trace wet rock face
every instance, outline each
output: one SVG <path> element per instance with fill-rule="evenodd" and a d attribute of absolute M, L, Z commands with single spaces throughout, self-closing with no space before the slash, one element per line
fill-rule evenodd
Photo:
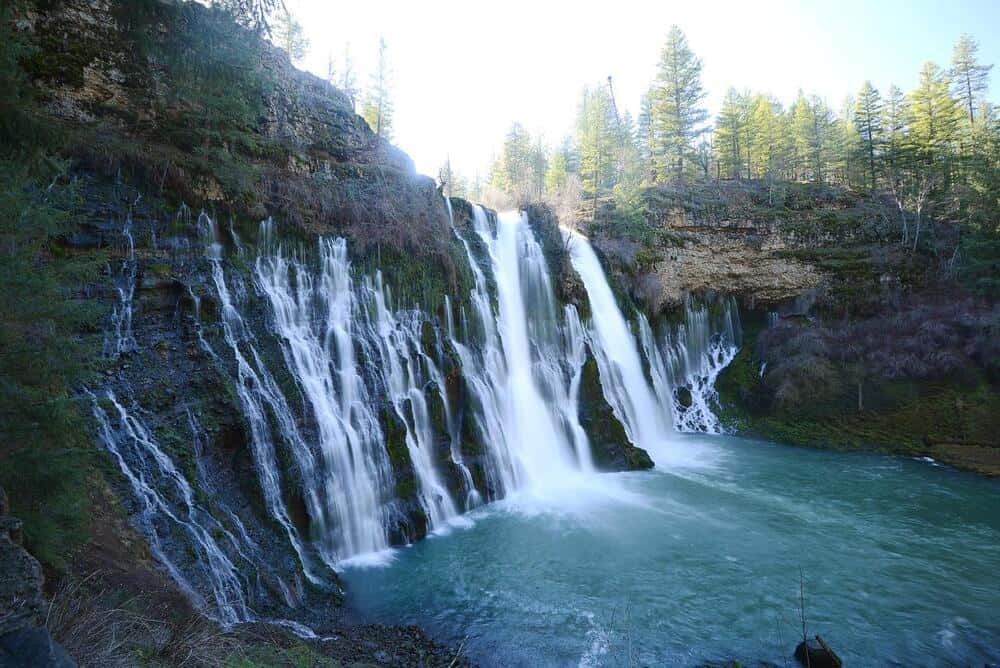
<path fill-rule="evenodd" d="M 44 667 L 53 666 L 61 668 L 76 665 L 59 645 L 53 641 L 44 625 L 48 606 L 42 595 L 44 580 L 40 563 L 21 546 L 21 521 L 7 515 L 7 499 L 4 490 L 0 487 L 0 668 L 20 666 Z"/>
<path fill-rule="evenodd" d="M 605 399 L 601 388 L 597 364 L 593 357 L 589 357 L 582 370 L 580 389 L 580 422 L 590 440 L 593 459 L 598 469 L 609 471 L 636 470 L 650 469 L 654 465 L 646 451 L 631 444 L 621 423 L 615 416 L 613 410 Z"/>

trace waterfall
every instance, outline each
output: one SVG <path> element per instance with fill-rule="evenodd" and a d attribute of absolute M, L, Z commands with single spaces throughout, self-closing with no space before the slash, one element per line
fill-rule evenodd
<path fill-rule="evenodd" d="M 232 353 L 237 375 L 234 385 L 245 418 L 250 427 L 250 442 L 254 463 L 262 493 L 271 516 L 282 528 L 299 558 L 305 575 L 313 582 L 321 582 L 321 578 L 315 574 L 306 545 L 293 524 L 284 503 L 282 492 L 283 484 L 277 457 L 277 446 L 272 436 L 271 417 L 277 426 L 280 438 L 296 460 L 302 472 L 305 499 L 313 518 L 324 517 L 316 487 L 315 465 L 312 454 L 301 435 L 290 407 L 257 351 L 252 331 L 248 328 L 234 302 L 226 280 L 221 258 L 221 246 L 217 240 L 217 226 L 207 215 L 201 214 L 199 224 L 208 242 L 207 254 L 211 264 L 211 274 L 221 309 L 220 319 L 225 341 Z M 216 360 L 221 357 L 208 346 L 207 350 Z M 324 554 L 325 561 L 332 562 L 332 555 Z"/>
<path fill-rule="evenodd" d="M 225 626 L 255 619 L 248 604 L 247 574 L 255 572 L 259 566 L 247 556 L 238 538 L 195 500 L 196 495 L 189 482 L 157 442 L 143 422 L 120 403 L 113 392 L 107 391 L 103 399 L 113 407 L 114 418 L 108 415 L 96 396 L 90 393 L 93 414 L 98 424 L 100 439 L 112 455 L 129 484 L 139 504 L 139 511 L 132 516 L 148 540 L 151 550 L 159 562 L 199 608 Z M 176 530 L 187 539 L 184 544 L 192 551 L 190 568 L 183 568 L 179 561 L 185 557 L 182 546 L 168 544 L 167 538 Z M 201 595 L 201 591 L 210 591 L 210 601 Z M 198 581 L 193 583 L 188 574 L 192 572 Z"/>
<path fill-rule="evenodd" d="M 589 444 L 577 418 L 576 396 L 583 359 L 580 350 L 581 328 L 572 308 L 560 320 L 543 252 L 521 213 L 501 214 L 494 230 L 483 208 L 474 207 L 473 232 L 488 254 L 489 268 L 496 287 L 497 306 L 494 311 L 485 274 L 476 257 L 470 240 L 456 230 L 471 264 L 476 284 L 469 298 L 476 312 L 474 324 L 465 328 L 472 344 L 458 340 L 452 324 L 448 330 L 461 361 L 463 376 L 478 405 L 477 426 L 489 453 L 489 474 L 495 497 L 520 488 L 541 489 L 557 485 L 574 472 L 592 470 Z"/>
<path fill-rule="evenodd" d="M 316 535 L 332 562 L 388 547 L 385 503 L 391 475 L 376 411 L 359 371 L 355 346 L 355 303 L 345 241 L 319 239 L 319 271 L 286 257 L 280 247 L 270 249 L 270 222 L 262 224 L 262 245 L 265 250 L 255 263 L 255 279 L 260 290 L 266 296 L 287 367 L 306 397 L 316 426 L 316 446 L 322 465 L 318 472 L 310 457 L 303 457 L 313 483 L 310 507 Z M 296 449 L 310 450 L 295 437 Z"/>
<path fill-rule="evenodd" d="M 571 263 L 583 281 L 589 299 L 592 314 L 589 339 L 599 369 L 604 396 L 623 425 L 632 443 L 646 450 L 656 462 L 658 456 L 662 459 L 670 452 L 669 439 L 673 429 L 669 414 L 660 403 L 647 380 L 636 341 L 619 307 L 598 259 L 587 239 L 578 233 L 566 230 L 564 234 L 569 247 Z"/>
<path fill-rule="evenodd" d="M 421 327 L 425 322 L 420 311 L 403 312 L 396 316 L 387 307 L 387 290 L 378 272 L 374 281 L 366 279 L 363 284 L 367 300 L 370 338 L 378 351 L 378 361 L 374 366 L 378 369 L 397 416 L 405 425 L 405 441 L 418 485 L 419 499 L 431 526 L 439 526 L 458 513 L 449 492 L 441 480 L 434 462 L 435 440 L 427 397 L 433 363 L 423 350 L 421 343 Z M 447 396 L 443 394 L 439 398 L 447 407 Z"/>
<path fill-rule="evenodd" d="M 118 303 L 112 307 L 109 329 L 106 333 L 103 345 L 103 352 L 106 357 L 116 358 L 135 349 L 137 345 L 132 329 L 135 287 L 137 275 L 137 268 L 134 239 L 132 235 L 132 221 L 130 213 L 122 230 L 122 235 L 126 243 L 126 256 L 122 263 L 120 275 L 115 281 L 115 290 L 118 297 Z"/>
<path fill-rule="evenodd" d="M 585 324 L 574 305 L 558 303 L 543 249 L 524 214 L 513 212 L 493 218 L 476 205 L 470 224 L 451 225 L 468 261 L 474 285 L 459 301 L 445 294 L 443 322 L 414 305 L 397 304 L 380 271 L 356 276 L 343 238 L 320 237 L 315 245 L 286 247 L 276 241 L 272 221 L 262 222 L 257 244 L 241 242 L 231 224 L 225 232 L 204 212 L 196 222 L 205 246 L 205 281 L 217 305 L 214 322 L 201 323 L 199 289 L 187 288 L 194 305 L 194 339 L 226 382 L 242 416 L 262 505 L 262 516 L 241 516 L 237 504 L 229 505 L 218 465 L 205 452 L 210 437 L 185 405 L 194 465 L 188 472 L 142 421 L 138 404 L 126 408 L 108 388 L 92 399 L 101 438 L 138 499 L 137 523 L 167 571 L 205 612 L 227 625 L 258 619 L 258 605 L 300 606 L 308 593 L 299 576 L 320 587 L 331 587 L 330 569 L 448 524 L 461 512 L 521 490 L 566 497 L 568 484 L 594 488 L 591 446 L 579 416 L 581 377 L 590 355 L 596 359 L 603 395 L 631 441 L 662 463 L 676 450 L 675 431 L 721 431 L 712 409 L 715 377 L 737 352 L 740 325 L 731 299 L 715 309 L 688 302 L 684 322 L 658 335 L 641 315 L 634 334 L 618 305 L 594 251 L 585 237 L 566 231 L 571 263 L 584 282 L 592 316 Z M 118 298 L 106 341 L 105 353 L 113 358 L 135 347 L 132 318 L 137 267 L 130 223 L 123 230 L 128 252 L 116 285 Z M 296 567 L 279 574 L 270 570 L 265 555 L 276 548 Z M 112 382 L 121 397 L 127 394 L 127 373 Z M 224 258 L 222 233 L 233 257 Z"/>
<path fill-rule="evenodd" d="M 648 320 L 640 313 L 639 320 L 640 341 L 649 364 L 654 387 L 660 405 L 669 409 L 675 430 L 686 432 L 723 433 L 723 427 L 711 408 L 718 398 L 714 386 L 718 375 L 732 361 L 739 349 L 740 333 L 738 310 L 733 298 L 723 299 L 719 304 L 719 315 L 713 320 L 709 305 L 696 305 L 690 297 L 685 304 L 685 320 L 672 330 L 668 330 L 658 343 Z"/>
<path fill-rule="evenodd" d="M 223 333 L 236 365 L 238 397 L 250 427 L 255 462 L 272 517 L 283 527 L 307 569 L 312 548 L 331 567 L 347 559 L 384 550 L 399 509 L 395 507 L 393 466 L 389 458 L 387 437 L 380 424 L 380 399 L 385 397 L 405 431 L 405 449 L 416 483 L 417 500 L 430 528 L 438 527 L 460 512 L 438 470 L 436 437 L 432 421 L 429 388 L 436 388 L 448 423 L 451 419 L 442 375 L 422 341 L 422 327 L 426 320 L 420 310 L 394 312 L 380 274 L 354 281 L 344 239 L 319 238 L 317 263 L 306 259 L 310 253 L 290 253 L 272 241 L 272 222 L 262 223 L 259 253 L 253 265 L 253 285 L 266 304 L 273 336 L 277 339 L 285 367 L 305 401 L 309 421 L 306 428 L 297 420 L 288 399 L 262 358 L 252 334 L 231 294 L 215 238 L 219 231 L 205 215 L 202 222 L 209 230 L 212 275 L 222 312 Z M 300 536 L 283 505 L 283 492 L 291 483 L 278 466 L 280 447 L 292 454 L 310 521 L 310 545 Z M 465 502 L 478 501 L 470 473 L 458 454 L 459 443 L 448 442 L 453 461 L 465 480 Z M 200 341 L 218 358 L 199 331 Z"/>
<path fill-rule="evenodd" d="M 641 349 L 619 307 L 598 259 L 587 239 L 578 233 L 564 231 L 570 250 L 571 262 L 585 284 L 593 315 L 589 340 L 598 364 L 604 393 L 633 443 L 647 450 L 655 458 L 668 456 L 670 432 L 723 433 L 722 425 L 712 409 L 717 397 L 714 387 L 717 377 L 738 353 L 740 334 L 738 311 L 733 298 L 721 300 L 720 315 L 713 319 L 708 306 L 695 304 L 690 298 L 685 303 L 685 321 L 666 333 L 658 343 L 644 314 L 638 314 L 638 330 Z"/>

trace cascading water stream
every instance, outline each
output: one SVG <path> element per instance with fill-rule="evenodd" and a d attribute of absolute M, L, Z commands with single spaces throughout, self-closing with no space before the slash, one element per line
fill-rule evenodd
<path fill-rule="evenodd" d="M 258 287 L 266 295 L 271 308 L 275 330 L 281 342 L 286 364 L 307 399 L 317 428 L 317 447 L 322 463 L 313 497 L 317 536 L 333 562 L 388 547 L 384 502 L 391 477 L 378 417 L 357 366 L 354 295 L 344 240 L 319 240 L 319 273 L 284 256 L 280 247 L 256 259 L 255 276 Z M 266 222 L 262 227 L 265 248 L 269 245 L 270 225 Z"/>
<path fill-rule="evenodd" d="M 473 225 L 476 236 L 488 253 L 492 276 L 496 286 L 497 308 L 494 313 L 484 272 L 479 266 L 469 240 L 456 231 L 465 246 L 476 282 L 470 298 L 477 315 L 478 350 L 455 339 L 454 326 L 449 327 L 452 343 L 461 358 L 463 374 L 481 409 L 477 422 L 489 452 L 496 496 L 521 488 L 540 490 L 557 487 L 578 472 L 592 470 L 589 444 L 577 417 L 576 396 L 583 359 L 580 353 L 580 327 L 573 328 L 575 308 L 564 314 L 565 323 L 559 319 L 543 253 L 521 213 L 500 214 L 494 232 L 484 210 L 475 206 Z"/>
<path fill-rule="evenodd" d="M 466 253 L 475 282 L 455 324 L 451 300 L 445 295 L 444 324 L 418 308 L 399 309 L 380 273 L 354 278 L 344 239 L 319 238 L 317 250 L 290 252 L 274 241 L 272 222 L 262 223 L 257 247 L 241 245 L 231 225 L 229 231 L 237 262 L 224 262 L 219 228 L 207 214 L 198 218 L 217 308 L 218 328 L 204 329 L 199 319 L 201 298 L 189 287 L 195 307 L 195 336 L 219 372 L 228 376 L 249 433 L 247 441 L 268 521 L 279 531 L 265 536 L 253 516 L 241 517 L 212 479 L 221 472 L 204 451 L 210 438 L 187 407 L 195 466 L 188 481 L 144 424 L 109 392 L 93 406 L 104 440 L 140 502 L 138 521 L 159 560 L 199 606 L 226 625 L 257 619 L 254 605 L 275 603 L 294 609 L 307 595 L 297 573 L 270 571 L 265 555 L 277 548 L 287 561 L 293 550 L 305 577 L 315 584 L 329 584 L 323 569 L 360 561 L 414 535 L 408 527 L 441 528 L 463 511 L 522 490 L 556 500 L 596 487 L 590 442 L 579 417 L 582 372 L 590 353 L 596 358 L 603 394 L 633 442 L 661 462 L 668 458 L 673 430 L 720 431 L 710 407 L 715 377 L 735 353 L 739 335 L 734 306 L 727 303 L 720 318 L 689 304 L 684 324 L 657 341 L 650 324 L 639 317 L 640 348 L 617 304 L 597 258 L 585 237 L 569 233 L 570 258 L 587 291 L 593 318 L 585 326 L 573 305 L 558 306 L 544 253 L 523 213 L 506 213 L 492 220 L 481 207 L 474 207 L 471 229 L 452 226 Z M 136 265 L 130 227 L 124 228 L 128 249 L 106 351 L 113 357 L 136 345 L 130 328 Z M 482 451 L 464 459 L 468 424 L 481 439 Z M 164 526 L 175 526 L 183 539 L 163 539 Z M 690 405 L 680 406 L 677 390 L 690 389 Z M 464 405 L 451 406 L 453 391 L 467 398 Z M 185 543 L 197 558 L 194 564 L 179 547 Z"/>
<path fill-rule="evenodd" d="M 431 362 L 423 352 L 420 339 L 420 331 L 423 321 L 419 311 L 403 312 L 396 316 L 387 308 L 387 288 L 383 285 L 381 273 L 377 273 L 374 281 L 366 279 L 363 284 L 370 325 L 370 338 L 375 341 L 379 356 L 378 368 L 397 416 L 405 426 L 405 442 L 419 487 L 418 494 L 431 526 L 440 526 L 458 512 L 434 464 L 435 437 L 428 404 L 427 389 L 431 381 L 423 367 Z M 447 406 L 447 398 L 444 394 L 441 399 Z"/>
<path fill-rule="evenodd" d="M 170 575 L 205 613 L 227 626 L 255 619 L 248 603 L 246 573 L 254 573 L 259 566 L 248 558 L 238 539 L 195 500 L 195 493 L 190 484 L 142 422 L 122 405 L 109 390 L 103 399 L 112 405 L 116 421 L 109 416 L 96 396 L 91 394 L 93 414 L 99 426 L 99 437 L 111 454 L 129 483 L 141 507 L 134 517 L 148 540 L 151 550 Z M 169 535 L 176 528 L 188 538 L 187 543 L 194 552 L 193 567 L 185 570 L 197 572 L 198 582 L 193 582 L 185 575 L 161 535 Z M 201 595 L 203 589 L 210 591 L 210 601 Z"/>
<path fill-rule="evenodd" d="M 137 345 L 132 329 L 135 287 L 137 272 L 131 214 L 129 213 L 121 233 L 126 244 L 126 256 L 123 260 L 119 278 L 115 282 L 115 287 L 118 297 L 118 303 L 112 309 L 109 329 L 105 336 L 103 351 L 105 356 L 115 358 L 134 350 Z"/>
<path fill-rule="evenodd" d="M 589 340 L 600 371 L 601 383 L 605 397 L 624 426 L 631 441 L 648 452 L 655 461 L 662 460 L 670 453 L 669 438 L 674 431 L 668 414 L 660 404 L 646 377 L 636 341 L 619 307 L 598 259 L 586 238 L 576 232 L 565 230 L 564 234 L 569 248 L 571 263 L 583 281 L 589 299 L 592 314 Z"/>
<path fill-rule="evenodd" d="M 272 436 L 269 415 L 273 416 L 282 438 L 300 465 L 306 487 L 304 496 L 313 516 L 322 519 L 323 514 L 315 487 L 315 466 L 312 455 L 300 434 L 290 407 L 257 352 L 252 334 L 235 305 L 226 281 L 221 259 L 221 247 L 217 240 L 217 229 L 213 220 L 203 213 L 199 219 L 199 226 L 208 243 L 207 252 L 211 265 L 213 281 L 221 308 L 220 320 L 225 340 L 232 353 L 237 373 L 235 387 L 245 417 L 250 427 L 250 444 L 261 490 L 271 516 L 281 526 L 298 556 L 305 574 L 312 582 L 322 582 L 321 578 L 314 573 L 306 545 L 293 525 L 282 497 L 282 483 L 277 460 L 276 444 Z M 207 350 L 215 359 L 220 358 L 202 338 Z M 241 342 L 251 357 L 244 355 Z M 332 561 L 333 557 L 326 555 L 326 561 Z"/>
<path fill-rule="evenodd" d="M 737 309 L 733 298 L 721 301 L 718 322 L 713 323 L 709 307 L 705 305 L 696 306 L 689 298 L 685 305 L 685 320 L 672 331 L 667 331 L 659 344 L 647 319 L 640 313 L 639 320 L 640 340 L 649 365 L 655 391 L 660 404 L 671 412 L 675 429 L 679 431 L 719 434 L 724 432 L 722 424 L 711 408 L 717 397 L 714 385 L 719 374 L 732 361 L 739 349 L 740 330 Z M 680 390 L 686 391 L 686 397 L 682 398 Z"/>

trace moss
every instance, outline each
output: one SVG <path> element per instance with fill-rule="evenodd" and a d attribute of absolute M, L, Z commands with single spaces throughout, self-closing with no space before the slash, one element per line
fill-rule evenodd
<path fill-rule="evenodd" d="M 171 267 L 167 263 L 158 262 L 150 265 L 145 268 L 145 272 L 148 274 L 158 278 L 169 278 L 172 273 Z"/>
<path fill-rule="evenodd" d="M 158 442 L 177 468 L 181 471 L 192 487 L 197 489 L 197 459 L 191 443 L 191 436 L 187 429 L 186 424 L 182 425 L 169 424 L 157 429 L 156 434 Z"/>
<path fill-rule="evenodd" d="M 622 424 L 615 416 L 611 407 L 605 400 L 601 386 L 598 367 L 593 357 L 588 357 L 581 372 L 580 395 L 580 422 L 590 441 L 593 460 L 598 468 L 604 470 L 632 470 L 652 468 L 653 462 L 645 451 L 633 445 L 629 440 Z"/>
<path fill-rule="evenodd" d="M 946 446 L 965 444 L 996 448 L 1000 459 L 1000 394 L 986 382 L 979 382 L 971 386 L 949 381 L 884 381 L 864 384 L 865 410 L 857 411 L 855 395 L 848 392 L 833 401 L 792 410 L 771 410 L 754 405 L 757 380 L 754 359 L 744 349 L 717 382 L 722 404 L 720 415 L 724 422 L 741 433 L 795 445 L 843 450 L 874 450 L 907 455 L 930 455 L 943 461 L 983 471 L 981 466 L 964 464 L 961 450 Z"/>

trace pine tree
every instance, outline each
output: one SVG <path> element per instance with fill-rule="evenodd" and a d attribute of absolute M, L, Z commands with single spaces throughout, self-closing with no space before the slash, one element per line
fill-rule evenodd
<path fill-rule="evenodd" d="M 714 142 L 719 169 L 728 178 L 742 178 L 744 125 L 743 104 L 740 96 L 734 87 L 730 87 L 723 100 L 716 126 Z"/>
<path fill-rule="evenodd" d="M 856 100 L 851 96 L 847 96 L 842 104 L 840 114 L 834 121 L 831 139 L 831 152 L 836 165 L 836 178 L 840 184 L 852 189 L 856 184 L 865 180 L 864 171 L 859 165 L 863 156 L 861 152 L 861 138 L 856 126 L 854 111 L 857 104 Z"/>
<path fill-rule="evenodd" d="M 963 33 L 954 47 L 952 65 L 950 73 L 952 88 L 955 98 L 959 100 L 966 114 L 970 126 L 975 125 L 975 111 L 980 100 L 985 96 L 988 86 L 989 73 L 993 65 L 981 65 L 977 60 L 979 46 L 976 40 L 969 35 Z"/>
<path fill-rule="evenodd" d="M 655 171 L 652 167 L 652 148 L 655 143 L 653 139 L 652 104 L 652 97 L 648 92 L 641 95 L 640 110 L 637 123 L 637 145 L 644 179 L 653 180 Z"/>
<path fill-rule="evenodd" d="M 859 93 L 854 110 L 854 123 L 861 142 L 861 150 L 868 163 L 868 176 L 870 191 L 873 195 L 876 187 L 876 154 L 882 133 L 882 102 L 878 91 L 869 81 L 865 81 Z"/>
<path fill-rule="evenodd" d="M 522 123 L 514 122 L 506 135 L 500 157 L 495 160 L 491 169 L 489 180 L 490 187 L 518 198 L 534 196 L 538 189 L 538 181 L 544 181 L 544 167 L 539 178 L 537 174 L 540 166 L 536 153 L 538 149 Z"/>
<path fill-rule="evenodd" d="M 393 107 L 390 95 L 390 72 L 387 57 L 387 47 L 384 38 L 379 38 L 378 52 L 375 70 L 372 74 L 370 86 L 363 104 L 361 114 L 379 137 L 392 141 L 392 131 Z"/>
<path fill-rule="evenodd" d="M 881 142 L 884 152 L 884 162 L 888 171 L 893 174 L 903 148 L 909 114 L 905 96 L 896 85 L 891 85 L 882 106 L 881 123 Z"/>
<path fill-rule="evenodd" d="M 814 95 L 808 98 L 800 91 L 791 111 L 794 148 L 795 170 L 798 177 L 819 183 L 823 182 L 831 146 L 832 127 L 833 123 L 829 109 L 819 97 Z"/>
<path fill-rule="evenodd" d="M 559 193 L 564 189 L 569 178 L 569 167 L 567 156 L 562 151 L 558 150 L 553 153 L 552 157 L 548 162 L 548 168 L 545 177 L 545 187 L 548 194 L 555 195 Z"/>
<path fill-rule="evenodd" d="M 956 141 L 961 109 L 950 94 L 949 80 L 945 72 L 933 62 L 926 62 L 920 74 L 920 81 L 917 88 L 909 94 L 909 143 L 922 161 L 929 165 L 947 159 Z"/>
<path fill-rule="evenodd" d="M 782 118 L 783 113 L 780 102 L 769 96 L 759 94 L 754 97 L 749 109 L 748 124 L 751 128 L 747 134 L 754 144 L 748 154 L 754 158 L 749 168 L 750 173 L 772 180 L 780 176 L 783 170 L 786 159 L 785 152 L 786 134 Z"/>
<path fill-rule="evenodd" d="M 546 192 L 551 195 L 557 195 L 563 192 L 570 180 L 576 173 L 578 169 L 578 162 L 572 137 L 566 136 L 552 151 L 547 164 L 547 169 L 545 177 L 545 184 Z"/>
<path fill-rule="evenodd" d="M 659 62 L 656 79 L 650 93 L 652 101 L 652 124 L 653 134 L 652 155 L 658 179 L 682 178 L 684 173 L 684 158 L 690 154 L 695 138 L 704 131 L 703 125 L 708 116 L 707 111 L 701 106 L 706 95 L 700 80 L 702 64 L 690 48 L 682 31 L 675 24 L 670 30 Z"/>
<path fill-rule="evenodd" d="M 448 197 L 467 197 L 467 185 L 465 179 L 455 170 L 454 170 L 450 161 L 450 156 L 447 156 L 445 162 L 440 168 L 438 174 L 439 183 L 444 194 Z"/>
<path fill-rule="evenodd" d="M 285 50 L 293 63 L 298 63 L 304 58 L 308 51 L 309 41 L 305 36 L 303 27 L 288 10 L 284 10 L 278 14 L 278 19 L 274 28 L 274 40 L 281 48 Z"/>
<path fill-rule="evenodd" d="M 539 134 L 532 143 L 529 152 L 529 180 L 530 192 L 533 197 L 537 199 L 541 199 L 545 191 L 545 178 L 548 167 L 548 152 L 541 134 Z"/>
<path fill-rule="evenodd" d="M 577 142 L 580 158 L 580 177 L 582 186 L 595 198 L 613 188 L 618 160 L 619 143 L 616 136 L 616 122 L 608 93 L 604 86 L 584 89 L 578 113 L 577 126 Z"/>

